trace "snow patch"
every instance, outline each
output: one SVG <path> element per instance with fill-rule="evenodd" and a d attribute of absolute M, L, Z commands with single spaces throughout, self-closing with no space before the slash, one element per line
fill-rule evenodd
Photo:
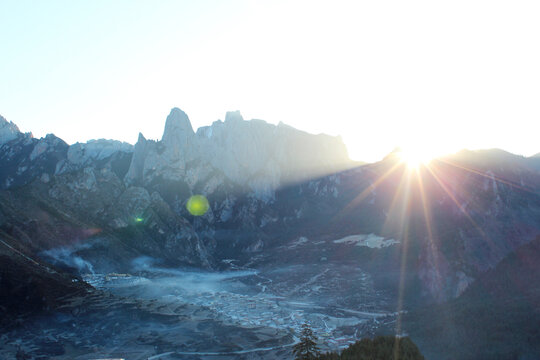
<path fill-rule="evenodd" d="M 371 248 L 381 248 L 390 246 L 394 244 L 398 244 L 400 242 L 394 239 L 385 239 L 384 237 L 378 236 L 374 234 L 359 234 L 357 235 L 352 235 L 333 241 L 333 243 L 340 244 L 354 244 L 357 246 L 363 246 Z"/>
<path fill-rule="evenodd" d="M 305 245 L 309 241 L 307 237 L 301 236 L 303 237 L 300 237 L 294 241 L 289 245 L 289 249 L 293 249 L 299 246 Z"/>

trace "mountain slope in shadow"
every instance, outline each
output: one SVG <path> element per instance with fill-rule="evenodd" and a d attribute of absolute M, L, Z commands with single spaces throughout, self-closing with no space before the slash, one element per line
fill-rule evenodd
<path fill-rule="evenodd" d="M 434 306 L 408 314 L 404 319 L 404 327 L 428 358 L 449 359 L 540 359 L 540 284 L 540 236 L 533 241 L 521 247 L 501 261 L 495 268 L 482 275 L 460 297 L 445 304 Z"/>

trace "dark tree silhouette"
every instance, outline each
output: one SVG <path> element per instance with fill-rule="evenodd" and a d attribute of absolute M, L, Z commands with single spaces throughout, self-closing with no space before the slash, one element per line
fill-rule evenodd
<path fill-rule="evenodd" d="M 313 332 L 307 323 L 302 324 L 302 332 L 300 338 L 300 342 L 293 347 L 293 352 L 296 360 L 310 360 L 315 359 L 320 355 L 319 349 L 316 343 L 317 339 Z"/>
<path fill-rule="evenodd" d="M 319 360 L 424 360 L 424 358 L 415 344 L 408 337 L 380 336 L 373 339 L 363 339 L 352 344 L 345 349 L 339 354 L 335 352 L 327 353 L 323 354 L 316 358 Z"/>
<path fill-rule="evenodd" d="M 31 356 L 21 349 L 21 348 L 19 344 L 17 351 L 16 356 L 15 354 L 16 360 L 28 360 L 32 358 Z"/>

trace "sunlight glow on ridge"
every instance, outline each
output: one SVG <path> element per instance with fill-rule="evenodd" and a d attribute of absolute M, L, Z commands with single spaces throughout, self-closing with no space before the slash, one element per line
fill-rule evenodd
<path fill-rule="evenodd" d="M 399 153 L 399 157 L 401 161 L 406 163 L 409 168 L 418 168 L 422 164 L 427 165 L 435 156 L 431 154 L 423 149 L 417 148 L 408 148 L 402 149 Z"/>

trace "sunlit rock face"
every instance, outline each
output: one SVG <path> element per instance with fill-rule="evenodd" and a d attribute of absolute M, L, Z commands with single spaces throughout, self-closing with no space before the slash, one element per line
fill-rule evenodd
<path fill-rule="evenodd" d="M 163 156 L 168 160 L 172 168 L 175 165 L 185 172 L 186 162 L 191 160 L 197 156 L 197 143 L 195 139 L 195 135 L 188 117 L 183 111 L 177 108 L 173 108 L 167 118 L 164 131 L 161 142 L 164 148 Z"/>
<path fill-rule="evenodd" d="M 8 122 L 4 117 L 0 116 L 0 145 L 4 144 L 14 139 L 15 139 L 21 134 L 18 127 L 13 123 L 12 122 Z"/>
<path fill-rule="evenodd" d="M 223 180 L 220 175 L 249 191 L 253 191 L 258 198 L 270 199 L 279 186 L 295 182 L 341 170 L 350 165 L 346 148 L 340 138 L 323 135 L 312 135 L 295 129 L 281 123 L 277 126 L 258 120 L 245 121 L 238 111 L 226 113 L 225 121 L 216 121 L 210 126 L 200 128 L 194 133 L 187 115 L 176 107 L 167 117 L 164 134 L 160 142 L 147 141 L 141 134 L 135 148 L 135 152 L 130 169 L 126 177 L 127 183 L 137 183 L 148 184 L 158 177 L 169 180 L 178 180 L 187 178 L 189 186 L 193 188 L 198 181 L 212 181 L 212 178 L 205 179 L 213 169 L 218 171 L 218 181 Z"/>
<path fill-rule="evenodd" d="M 87 167 L 93 167 L 98 169 L 107 168 L 113 171 L 123 179 L 129 167 L 133 150 L 133 145 L 113 140 L 91 140 L 86 143 L 77 143 L 70 146 L 52 133 L 41 139 L 34 138 L 31 133 L 21 133 L 16 125 L 0 117 L 0 164 L 2 168 L 0 172 L 0 188 L 7 189 L 25 185 L 38 178 L 43 179 L 49 179 L 54 175 L 78 171 Z"/>
<path fill-rule="evenodd" d="M 91 140 L 86 143 L 77 143 L 69 147 L 67 155 L 68 161 L 74 164 L 85 164 L 95 160 L 102 160 L 107 158 L 118 152 L 130 153 L 133 152 L 133 145 L 123 142 L 112 140 L 98 139 L 100 140 Z"/>
<path fill-rule="evenodd" d="M 40 220 L 40 226 L 51 227 L 54 231 L 28 235 L 40 249 L 46 249 L 59 238 L 62 246 L 73 241 L 84 241 L 87 229 L 99 229 L 99 242 L 115 249 L 110 252 L 101 252 L 105 245 L 84 250 L 87 257 L 99 261 L 110 256 L 120 260 L 118 266 L 137 255 L 154 256 L 174 264 L 187 264 L 210 267 L 213 259 L 224 248 L 230 248 L 233 253 L 257 253 L 267 248 L 269 239 L 261 230 L 261 226 L 279 226 L 279 212 L 268 208 L 276 199 L 276 190 L 285 185 L 338 170 L 349 164 L 346 148 L 340 138 L 323 135 L 311 135 L 282 124 L 275 126 L 260 120 L 245 121 L 239 112 L 228 112 L 224 121 L 217 121 L 194 132 L 188 117 L 182 110 L 174 108 L 166 119 L 162 140 L 148 140 L 141 133 L 135 146 L 112 140 L 94 140 L 69 146 L 53 134 L 39 140 L 19 132 L 15 125 L 3 121 L 7 143 L 0 148 L 1 179 L 3 188 L 16 190 L 22 187 L 43 201 L 45 209 L 31 202 L 25 203 L 23 212 L 34 207 L 52 219 L 65 213 L 70 215 L 54 224 Z M 194 219 L 185 208 L 187 200 L 192 194 L 202 194 L 208 197 L 210 207 L 205 214 Z M 293 219 L 302 218 L 299 211 Z"/>

